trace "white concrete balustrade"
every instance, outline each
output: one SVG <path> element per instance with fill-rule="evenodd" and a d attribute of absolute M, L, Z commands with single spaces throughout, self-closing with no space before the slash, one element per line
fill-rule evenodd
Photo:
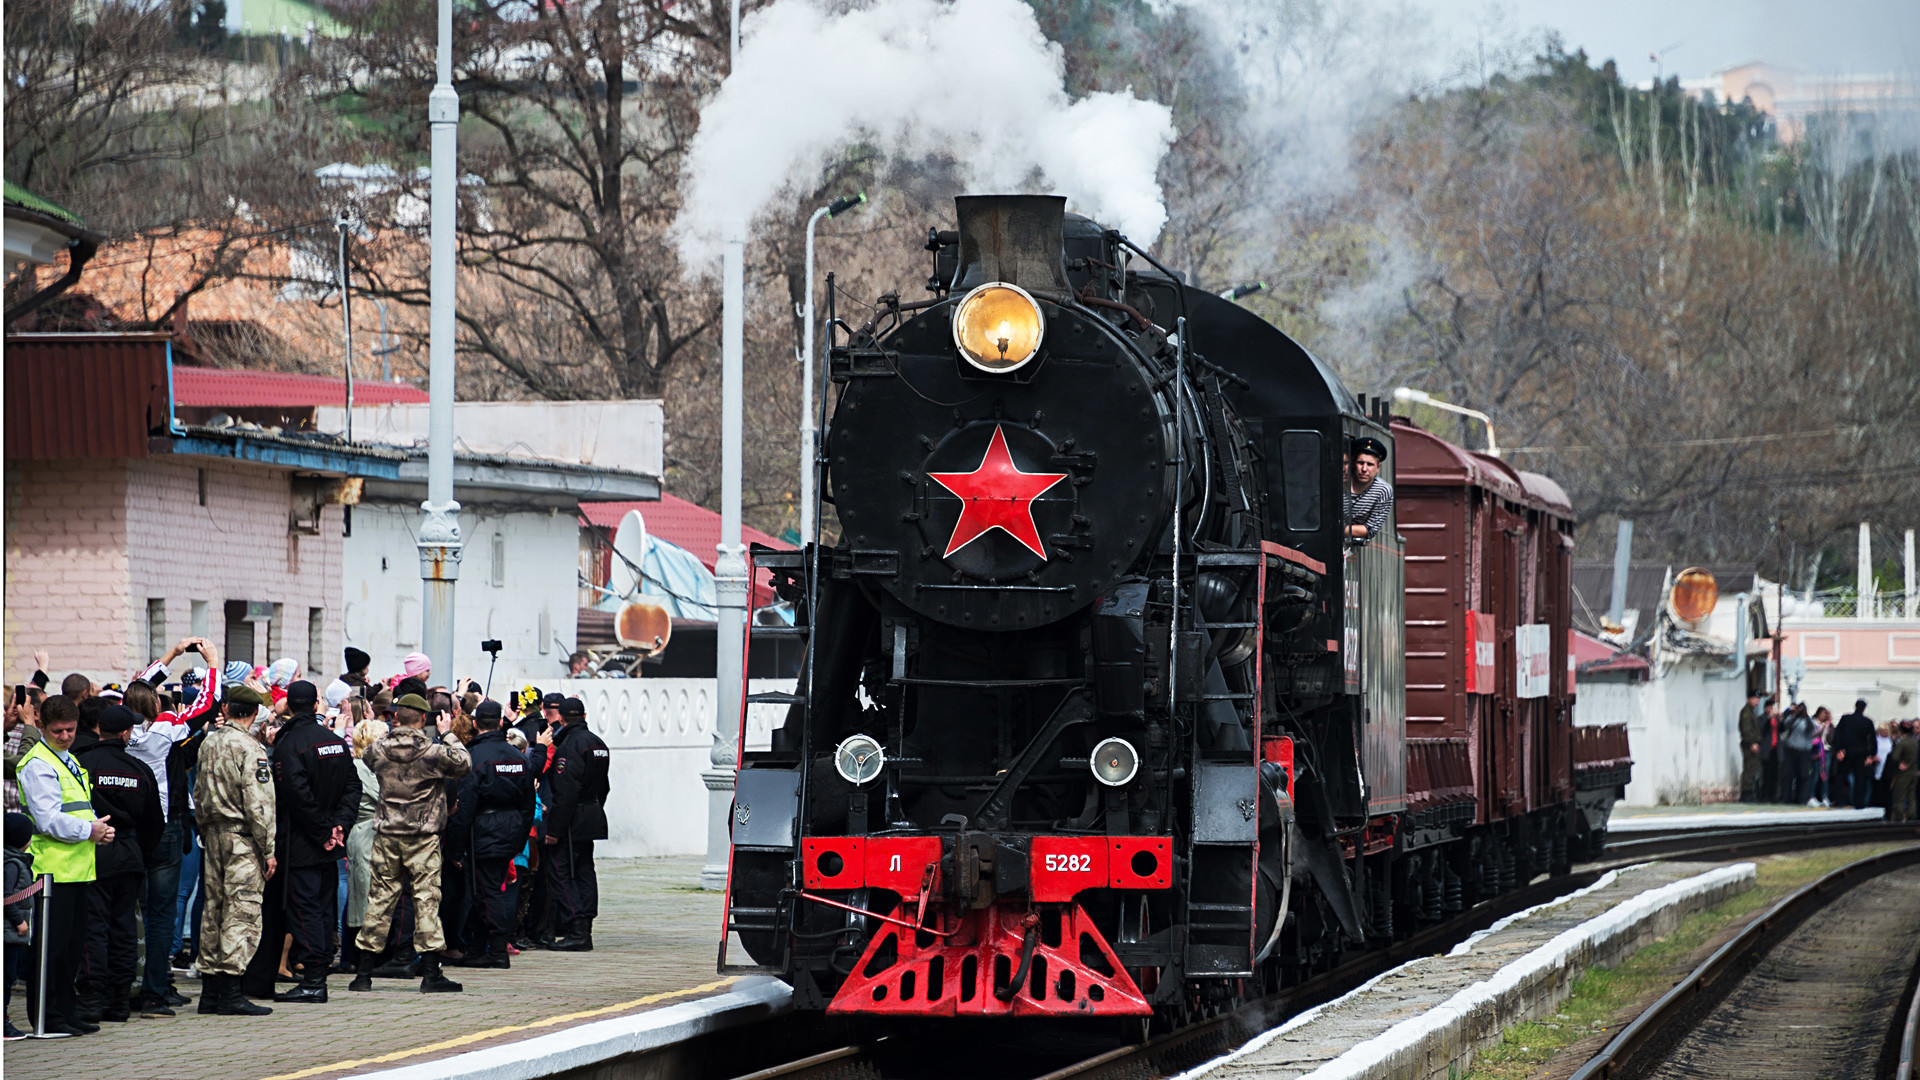
<path fill-rule="evenodd" d="M 609 839 L 596 846 L 596 853 L 614 857 L 695 854 L 705 852 L 708 797 L 700 773 L 710 767 L 715 710 L 713 679 L 642 679 L 626 680 L 561 680 L 552 690 L 583 699 L 590 727 L 612 750 L 608 802 Z M 785 721 L 786 705 L 759 705 L 748 707 L 747 748 L 767 749 L 771 731 Z M 792 692 L 796 684 L 792 679 L 751 680 L 748 693 Z"/>

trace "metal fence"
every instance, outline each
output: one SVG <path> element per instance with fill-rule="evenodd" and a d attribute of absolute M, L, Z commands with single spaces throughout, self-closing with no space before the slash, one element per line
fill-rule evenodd
<path fill-rule="evenodd" d="M 1920 614 L 1920 599 L 1898 591 L 1879 592 L 1863 598 L 1853 590 L 1833 590 L 1795 597 L 1789 594 L 1788 618 L 1836 618 L 1905 619 Z"/>

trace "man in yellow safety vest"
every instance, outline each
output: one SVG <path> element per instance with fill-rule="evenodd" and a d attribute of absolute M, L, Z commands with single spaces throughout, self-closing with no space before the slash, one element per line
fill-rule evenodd
<path fill-rule="evenodd" d="M 20 759 L 17 777 L 24 810 L 33 821 L 34 833 L 29 845 L 37 874 L 53 874 L 53 884 L 46 907 L 45 948 L 31 947 L 28 980 L 28 1016 L 37 1020 L 45 1008 L 44 1030 L 50 1034 L 85 1035 L 100 1029 L 80 1019 L 74 981 L 87 932 L 85 891 L 95 879 L 95 844 L 111 842 L 115 833 L 109 817 L 96 818 L 92 804 L 92 778 L 69 751 L 78 729 L 78 708 L 65 696 L 49 697 L 41 706 L 43 740 Z M 48 1001 L 40 1000 L 40 956 L 47 956 L 44 977 Z"/>

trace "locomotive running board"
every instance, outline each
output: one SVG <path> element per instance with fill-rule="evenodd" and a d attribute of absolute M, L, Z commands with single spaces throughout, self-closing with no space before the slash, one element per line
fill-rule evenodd
<path fill-rule="evenodd" d="M 830 1014 L 913 1016 L 1150 1016 L 1152 1008 L 1095 924 L 1078 904 L 1046 905 L 1032 912 L 997 904 L 984 909 L 965 911 L 947 937 L 938 937 L 883 923 L 826 1010 Z"/>

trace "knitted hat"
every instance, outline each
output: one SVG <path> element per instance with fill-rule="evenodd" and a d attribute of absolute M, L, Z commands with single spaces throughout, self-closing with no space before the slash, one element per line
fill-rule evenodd
<path fill-rule="evenodd" d="M 431 669 L 431 660 L 423 653 L 415 652 L 407 655 L 402 662 L 402 667 L 405 674 L 410 677 L 424 677 Z"/>
<path fill-rule="evenodd" d="M 253 675 L 253 666 L 245 661 L 237 660 L 231 660 L 223 667 L 223 680 L 228 683 L 241 683 Z"/>
<path fill-rule="evenodd" d="M 4 821 L 4 839 L 6 847 L 17 848 L 26 848 L 33 834 L 32 820 L 26 814 L 17 812 L 7 812 Z"/>
<path fill-rule="evenodd" d="M 347 647 L 344 651 L 346 671 L 351 672 L 363 672 L 370 666 L 371 656 L 366 652 L 353 647 Z"/>

